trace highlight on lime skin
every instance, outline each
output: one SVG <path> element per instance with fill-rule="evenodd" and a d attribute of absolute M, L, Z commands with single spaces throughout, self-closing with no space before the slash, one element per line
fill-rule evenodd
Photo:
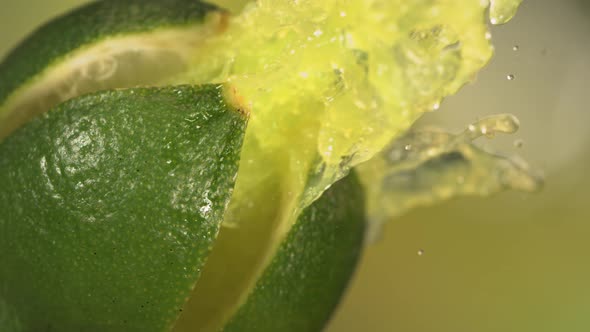
<path fill-rule="evenodd" d="M 346 287 L 364 245 L 378 233 L 379 226 L 410 209 L 460 195 L 487 195 L 506 189 L 533 191 L 540 187 L 542 178 L 521 159 L 478 148 L 473 140 L 518 130 L 518 119 L 505 113 L 477 121 L 457 135 L 438 129 L 411 128 L 423 113 L 438 110 L 443 99 L 471 81 L 493 54 L 487 22 L 501 25 L 512 18 L 521 0 L 456 0 L 442 1 L 368 0 L 301 0 L 215 1 L 219 7 L 195 0 L 108 0 L 89 4 L 42 27 L 0 64 L 0 128 L 0 179 L 11 186 L 0 188 L 0 205 L 8 212 L 0 216 L 0 327 L 13 331 L 34 331 L 49 326 L 66 332 L 87 328 L 108 331 L 320 331 L 327 322 Z"/>

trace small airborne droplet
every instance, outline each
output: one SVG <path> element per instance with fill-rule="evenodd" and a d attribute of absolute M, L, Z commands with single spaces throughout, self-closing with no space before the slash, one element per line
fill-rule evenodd
<path fill-rule="evenodd" d="M 514 80 L 515 78 L 516 77 L 512 74 L 508 74 L 506 78 L 510 81 Z"/>
<path fill-rule="evenodd" d="M 419 249 L 417 252 L 418 256 L 423 256 L 425 252 L 424 251 L 423 249 Z"/>
<path fill-rule="evenodd" d="M 518 51 L 519 50 L 519 46 L 518 45 L 514 45 L 512 48 L 513 51 Z"/>
<path fill-rule="evenodd" d="M 522 148 L 524 145 L 524 141 L 522 139 L 518 139 L 514 141 L 514 146 L 517 148 Z"/>

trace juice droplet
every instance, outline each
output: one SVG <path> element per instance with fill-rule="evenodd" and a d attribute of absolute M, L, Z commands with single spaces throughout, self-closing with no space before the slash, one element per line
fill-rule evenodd
<path fill-rule="evenodd" d="M 498 133 L 511 134 L 517 132 L 520 126 L 518 119 L 513 114 L 497 114 L 499 115 L 494 115 L 483 118 L 469 125 L 462 135 L 458 136 L 472 141 L 480 137 L 484 136 L 492 138 Z"/>
<path fill-rule="evenodd" d="M 423 256 L 425 253 L 426 252 L 422 249 L 419 249 L 417 252 L 418 256 Z"/>
<path fill-rule="evenodd" d="M 518 51 L 519 50 L 519 46 L 518 45 L 514 45 L 512 48 L 513 51 Z"/>
<path fill-rule="evenodd" d="M 506 78 L 507 78 L 507 80 L 511 81 L 515 79 L 515 76 L 512 74 L 508 74 Z"/>
<path fill-rule="evenodd" d="M 522 1 L 523 0 L 490 0 L 490 9 L 489 11 L 490 21 L 493 25 L 504 24 L 511 20 L 515 14 Z"/>

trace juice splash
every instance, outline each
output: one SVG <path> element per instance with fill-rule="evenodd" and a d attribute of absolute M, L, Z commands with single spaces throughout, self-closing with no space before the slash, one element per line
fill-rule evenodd
<path fill-rule="evenodd" d="M 501 114 L 488 117 L 471 124 L 462 133 L 454 134 L 434 128 L 427 128 L 412 130 L 396 140 L 378 156 L 369 162 L 359 166 L 358 171 L 367 190 L 368 214 L 371 220 L 368 236 L 369 240 L 374 240 L 378 235 L 382 224 L 416 207 L 430 205 L 459 196 L 469 195 L 488 196 L 501 191 L 510 189 L 531 192 L 539 190 L 543 184 L 543 177 L 517 156 L 507 156 L 491 151 L 487 151 L 477 146 L 474 141 L 482 136 L 492 138 L 499 133 L 512 134 L 518 130 L 518 120 L 510 114 Z"/>
<path fill-rule="evenodd" d="M 244 209 L 257 204 L 249 198 L 260 196 L 255 193 L 270 188 L 279 195 L 277 217 L 291 221 L 328 187 L 355 166 L 370 159 L 406 130 L 424 113 L 437 108 L 443 98 L 471 81 L 492 55 L 486 18 L 489 3 L 476 0 L 422 1 L 382 0 L 360 1 L 295 1 L 261 0 L 247 6 L 242 13 L 229 21 L 227 32 L 206 42 L 208 52 L 195 55 L 193 68 L 184 79 L 195 82 L 231 81 L 252 113 L 242 155 L 242 162 L 232 204 L 226 225 L 239 225 L 243 220 Z"/>

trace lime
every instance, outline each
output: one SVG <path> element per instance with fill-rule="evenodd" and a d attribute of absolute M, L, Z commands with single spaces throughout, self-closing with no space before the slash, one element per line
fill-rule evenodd
<path fill-rule="evenodd" d="M 372 158 L 407 129 L 423 113 L 438 107 L 442 98 L 459 90 L 489 59 L 492 53 L 483 16 L 489 4 L 478 0 L 420 1 L 395 0 L 255 1 L 233 1 L 232 13 L 197 0 L 109 0 L 92 3 L 45 25 L 14 50 L 0 65 L 0 195 L 3 213 L 0 217 L 0 315 L 7 330 L 111 331 L 319 331 L 338 302 L 357 261 L 365 227 L 364 192 L 352 168 Z"/>
<path fill-rule="evenodd" d="M 223 330 L 229 332 L 281 331 L 288 332 L 311 331 L 321 331 L 337 305 L 355 268 L 362 246 L 365 228 L 364 217 L 364 194 L 355 175 L 353 174 L 338 182 L 317 201 L 305 210 L 278 249 L 272 261 L 264 272 L 246 301 L 229 321 Z"/>
<path fill-rule="evenodd" d="M 55 330 L 60 331 L 96 330 L 105 331 L 165 331 L 172 326 L 200 273 L 217 235 L 233 188 L 246 121 L 246 117 L 224 101 L 224 86 L 145 88 L 101 92 L 68 101 L 29 123 L 0 144 L 0 210 L 5 211 L 0 217 L 0 265 L 1 297 L 15 312 L 25 331 Z"/>
<path fill-rule="evenodd" d="M 180 85 L 184 73 L 194 69 L 194 54 L 205 51 L 207 40 L 225 31 L 227 12 L 199 1 L 169 0 L 165 1 L 99 1 L 50 22 L 27 39 L 0 64 L 0 195 L 0 249 L 0 328 L 9 331 L 201 331 L 225 329 L 229 331 L 318 331 L 326 323 L 346 286 L 358 259 L 365 227 L 363 193 L 355 175 L 335 184 L 322 198 L 304 210 L 287 228 L 272 206 L 243 213 L 239 218 L 251 221 L 248 227 L 222 227 L 234 188 L 249 108 L 234 86 L 226 84 Z M 264 196 L 280 190 L 265 182 L 255 198 L 260 203 L 276 199 Z M 233 264 L 238 288 L 222 277 L 224 264 Z M 240 265 L 236 248 L 252 255 Z M 211 287 L 211 279 L 224 282 Z M 219 287 L 232 290 L 216 293 Z"/>

